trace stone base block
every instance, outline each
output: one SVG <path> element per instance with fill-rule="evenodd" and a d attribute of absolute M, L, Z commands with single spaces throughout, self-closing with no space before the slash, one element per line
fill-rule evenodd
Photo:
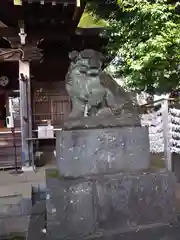
<path fill-rule="evenodd" d="M 179 240 L 179 236 L 180 224 L 175 222 L 174 224 L 166 224 L 152 225 L 140 228 L 132 229 L 131 230 L 122 232 L 123 231 L 119 231 L 113 232 L 115 231 L 100 232 L 97 234 L 90 235 L 86 237 L 73 238 L 68 238 L 68 240 L 82 239 L 83 240 Z M 58 235 L 51 234 L 47 233 L 47 237 L 48 239 L 61 240 L 65 238 L 62 238 Z"/>
<path fill-rule="evenodd" d="M 41 201 L 39 202 L 38 202 L 33 206 L 30 217 L 29 218 L 29 225 L 28 232 L 26 240 L 46 240 L 44 231 L 46 227 L 46 205 L 45 201 Z"/>
<path fill-rule="evenodd" d="M 66 131 L 57 132 L 56 137 L 56 153 L 57 165 L 61 175 L 66 176 L 71 176 L 75 177 L 93 174 L 104 173 L 115 173 L 124 170 L 128 170 L 132 171 L 137 170 L 144 170 L 149 168 L 150 164 L 149 144 L 148 131 L 146 127 L 122 127 L 120 128 L 98 129 L 94 129 Z"/>
<path fill-rule="evenodd" d="M 180 224 L 175 222 L 174 224 L 164 224 L 150 225 L 141 227 L 127 231 L 122 232 L 118 231 L 114 232 L 109 231 L 101 233 L 100 233 L 96 236 L 92 236 L 85 238 L 82 239 L 85 240 L 85 239 L 92 240 L 179 240 L 179 236 Z"/>
<path fill-rule="evenodd" d="M 168 172 L 149 172 L 142 174 L 125 174 L 125 173 L 102 176 L 98 177 L 96 176 L 86 179 L 82 178 L 77 180 L 71 180 L 61 179 L 55 174 L 53 170 L 49 170 L 46 172 L 47 184 L 47 198 L 46 202 L 47 212 L 47 230 L 53 240 L 57 235 L 62 239 L 69 238 L 76 239 L 80 239 L 79 236 L 84 237 L 103 232 L 110 231 L 128 231 L 135 228 L 137 229 L 141 226 L 148 226 L 152 224 L 157 224 L 161 223 L 166 224 L 176 221 L 175 196 L 175 179 L 172 173 Z"/>

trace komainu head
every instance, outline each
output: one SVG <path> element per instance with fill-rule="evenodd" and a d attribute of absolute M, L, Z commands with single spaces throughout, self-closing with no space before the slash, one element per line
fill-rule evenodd
<path fill-rule="evenodd" d="M 69 55 L 69 59 L 70 58 L 72 62 L 71 63 L 72 68 L 74 68 L 78 69 L 79 73 L 81 73 L 90 76 L 98 76 L 101 71 L 102 66 L 104 59 L 103 55 L 99 52 L 90 49 L 86 49 L 80 52 L 76 51 L 72 51 Z"/>

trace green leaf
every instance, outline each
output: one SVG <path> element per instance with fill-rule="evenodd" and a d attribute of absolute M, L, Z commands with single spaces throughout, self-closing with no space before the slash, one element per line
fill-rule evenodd
<path fill-rule="evenodd" d="M 116 56 L 118 52 L 123 60 L 123 64 L 116 65 L 116 74 L 120 74 L 126 81 L 127 86 L 129 86 L 133 89 L 145 89 L 162 92 L 175 88 L 180 85 L 180 16 L 177 12 L 178 3 L 171 3 L 166 0 L 119 0 L 109 5 L 106 4 L 100 5 L 98 0 L 91 0 L 89 3 L 89 9 L 95 13 L 98 18 L 102 18 L 107 22 L 108 28 L 104 31 L 103 36 L 110 40 L 106 47 L 106 51 L 108 55 Z M 105 3 L 105 0 L 101 0 L 101 4 Z"/>

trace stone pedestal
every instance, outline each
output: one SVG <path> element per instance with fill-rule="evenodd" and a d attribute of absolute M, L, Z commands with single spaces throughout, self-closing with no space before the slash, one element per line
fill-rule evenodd
<path fill-rule="evenodd" d="M 47 188 L 46 204 L 47 216 L 47 235 L 48 239 L 67 239 L 71 240 L 80 239 L 104 240 L 129 239 L 141 240 L 148 239 L 176 239 L 177 228 L 176 223 L 177 222 L 175 204 L 175 179 L 173 174 L 167 171 L 154 171 L 150 170 L 150 161 L 148 131 L 146 127 L 134 126 L 130 125 L 116 128 L 90 129 L 68 130 L 57 133 L 56 138 L 57 170 L 47 170 L 46 174 Z"/>
<path fill-rule="evenodd" d="M 176 222 L 175 199 L 175 180 L 173 174 L 169 172 L 162 172 L 130 173 L 123 173 L 103 175 L 96 175 L 86 178 L 80 178 L 75 180 L 63 179 L 57 175 L 57 170 L 49 170 L 46 172 L 47 186 L 47 198 L 46 202 L 47 212 L 47 226 L 48 238 L 54 239 L 124 239 L 131 235 L 136 234 L 139 240 L 144 238 L 145 231 L 153 237 L 154 231 L 158 231 L 162 235 L 165 228 L 169 229 L 171 223 Z"/>
<path fill-rule="evenodd" d="M 73 130 L 57 132 L 56 137 L 56 152 L 57 166 L 61 175 L 75 177 L 93 174 L 115 173 L 126 170 L 133 171 L 141 171 L 149 168 L 150 162 L 148 130 L 148 128 L 136 126 L 130 127 L 126 126 L 126 127 L 109 128 L 99 129 L 89 129 Z"/>

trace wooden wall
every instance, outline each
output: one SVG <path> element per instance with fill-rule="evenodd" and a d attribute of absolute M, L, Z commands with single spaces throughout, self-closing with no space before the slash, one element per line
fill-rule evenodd
<path fill-rule="evenodd" d="M 70 112 L 71 110 L 71 102 L 69 97 L 65 89 L 65 84 L 66 83 L 58 81 L 60 82 L 33 82 L 32 87 L 33 90 L 32 94 L 33 116 L 33 123 L 34 127 L 38 127 L 36 125 L 43 124 L 45 120 L 51 120 L 52 125 L 57 126 L 61 126 L 64 120 Z"/>
<path fill-rule="evenodd" d="M 13 136 L 10 132 L 4 131 L 4 133 L 1 132 L 0 137 L 0 169 L 13 168 L 17 167 L 16 166 L 16 160 L 17 162 L 17 166 L 20 167 L 21 165 L 21 135 L 20 133 L 16 133 L 14 137 Z M 15 147 L 14 145 L 15 143 Z"/>

